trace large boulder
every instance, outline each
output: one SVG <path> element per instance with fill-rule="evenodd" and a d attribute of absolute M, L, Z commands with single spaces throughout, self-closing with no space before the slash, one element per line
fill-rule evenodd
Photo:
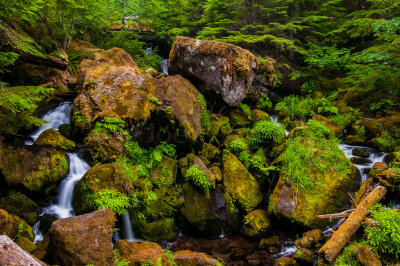
<path fill-rule="evenodd" d="M 12 192 L 6 197 L 0 199 L 0 208 L 10 213 L 15 214 L 19 216 L 32 225 L 37 221 L 38 217 L 36 210 L 38 210 L 39 206 L 29 198 L 23 194 L 19 192 Z"/>
<path fill-rule="evenodd" d="M 202 193 L 186 182 L 183 187 L 184 203 L 181 209 L 181 212 L 184 218 L 185 218 L 182 225 L 184 231 L 194 230 L 194 233 L 198 233 L 204 236 L 213 237 L 217 237 L 223 233 L 222 230 L 229 234 L 236 232 L 239 227 L 239 220 L 238 213 L 234 206 L 230 197 L 224 190 L 222 186 L 218 186 L 217 189 L 211 191 L 209 196 L 207 196 Z"/>
<path fill-rule="evenodd" d="M 23 250 L 16 244 L 6 235 L 0 235 L 0 265 L 23 265 L 38 266 L 42 266 L 47 265 L 37 259 L 33 257 L 28 253 Z"/>
<path fill-rule="evenodd" d="M 129 262 L 129 265 L 140 265 L 144 264 L 149 265 L 157 265 L 158 260 L 161 265 L 172 265 L 167 256 L 160 246 L 155 243 L 140 241 L 132 242 L 128 242 L 124 240 L 118 240 L 114 245 L 114 249 L 118 250 L 119 255 L 120 259 L 123 259 Z"/>
<path fill-rule="evenodd" d="M 140 69 L 127 52 L 119 48 L 115 48 L 105 51 L 95 52 L 92 60 L 83 60 L 78 69 L 78 85 L 80 92 L 79 96 L 75 99 L 72 109 L 72 120 L 75 126 L 88 133 L 94 126 L 95 122 L 105 117 L 111 117 L 125 120 L 132 136 L 139 141 L 149 141 L 149 136 L 153 136 L 158 128 L 155 128 L 151 121 L 167 125 L 175 124 L 175 119 L 179 127 L 183 129 L 185 138 L 193 142 L 199 137 L 203 130 L 201 122 L 201 105 L 198 99 L 199 92 L 191 83 L 179 75 L 157 80 L 148 73 Z"/>
<path fill-rule="evenodd" d="M 230 44 L 214 41 L 204 41 L 181 36 L 177 36 L 170 53 L 168 65 L 168 72 L 171 74 L 180 74 L 192 82 L 202 91 L 210 91 L 221 96 L 226 103 L 232 106 L 238 106 L 240 102 L 244 99 L 246 93 L 250 91 L 250 87 L 256 73 L 257 62 L 257 58 L 249 51 Z"/>
<path fill-rule="evenodd" d="M 112 248 L 112 230 L 115 220 L 114 213 L 109 209 L 102 209 L 92 213 L 58 220 L 53 223 L 49 231 L 50 244 L 49 245 L 49 250 L 53 259 L 56 264 L 65 265 L 85 265 L 89 264 L 100 265 L 113 265 L 114 258 Z"/>
<path fill-rule="evenodd" d="M 257 181 L 248 171 L 238 159 L 236 156 L 230 153 L 226 153 L 223 165 L 223 181 L 226 187 L 227 191 L 231 196 L 235 200 L 239 203 L 242 208 L 249 212 L 257 207 L 262 201 L 262 195 L 260 187 Z"/>
<path fill-rule="evenodd" d="M 0 233 L 8 235 L 11 239 L 16 239 L 20 237 L 25 237 L 30 240 L 33 241 L 34 236 L 32 227 L 31 227 L 23 220 L 19 217 L 13 214 L 10 214 L 4 210 L 0 209 Z"/>
<path fill-rule="evenodd" d="M 66 138 L 60 134 L 57 130 L 51 129 L 47 129 L 41 133 L 37 139 L 34 144 L 40 146 L 49 146 L 54 148 L 63 150 L 68 151 L 74 151 L 77 147 L 77 145 L 72 141 Z"/>
<path fill-rule="evenodd" d="M 174 253 L 174 262 L 179 265 L 184 266 L 190 266 L 195 265 L 200 266 L 221 265 L 219 261 L 211 257 L 204 253 L 191 251 L 189 250 L 179 250 Z"/>
<path fill-rule="evenodd" d="M 63 152 L 50 147 L 36 146 L 29 146 L 19 147 L 0 143 L 0 170 L 8 185 L 15 186 L 21 186 L 30 191 L 38 192 L 43 191 L 48 186 L 56 184 L 64 178 L 68 173 L 68 160 L 67 155 Z"/>
<path fill-rule="evenodd" d="M 244 217 L 244 220 L 242 229 L 242 233 L 246 236 L 252 238 L 257 238 L 259 239 L 266 236 L 269 232 L 271 228 L 271 224 L 267 214 L 267 211 L 258 209 L 251 212 Z"/>

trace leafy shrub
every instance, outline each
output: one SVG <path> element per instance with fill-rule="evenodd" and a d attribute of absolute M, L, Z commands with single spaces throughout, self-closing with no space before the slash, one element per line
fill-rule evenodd
<path fill-rule="evenodd" d="M 208 179 L 203 171 L 197 167 L 193 165 L 187 169 L 185 176 L 185 181 L 189 181 L 193 183 L 195 186 L 199 188 L 207 194 L 208 194 L 213 185 L 212 181 Z"/>
<path fill-rule="evenodd" d="M 272 103 L 267 94 L 263 94 L 258 101 L 256 105 L 256 108 L 267 111 L 272 108 Z"/>
<path fill-rule="evenodd" d="M 30 129 L 36 126 L 40 126 L 44 121 L 34 116 L 33 113 L 37 108 L 37 104 L 55 90 L 53 88 L 33 87 L 26 87 L 22 86 L 18 87 L 0 87 L 0 128 L 10 131 L 15 132 L 23 128 Z"/>
<path fill-rule="evenodd" d="M 253 128 L 252 131 L 251 135 L 249 136 L 247 140 L 249 144 L 251 149 L 255 150 L 259 147 L 262 142 L 267 141 L 272 141 L 276 143 L 281 143 L 285 136 L 285 131 L 282 127 L 271 121 L 264 120 L 256 123 Z"/>
<path fill-rule="evenodd" d="M 400 141 L 399 136 L 396 136 L 396 133 L 391 133 L 391 132 L 387 130 L 383 130 L 381 134 L 376 139 L 378 146 L 379 149 L 386 152 L 392 152 L 390 151 L 400 150 Z"/>
<path fill-rule="evenodd" d="M 370 211 L 372 219 L 376 221 L 378 225 L 371 227 L 366 227 L 365 230 L 367 234 L 367 240 L 373 250 L 379 252 L 396 257 L 396 259 L 399 259 L 400 253 L 400 214 L 397 210 L 384 208 L 382 205 L 375 205 Z"/>
<path fill-rule="evenodd" d="M 98 209 L 107 208 L 111 209 L 115 214 L 121 215 L 126 213 L 128 208 L 131 206 L 129 197 L 115 190 L 111 189 L 104 189 L 100 191 L 95 195 L 94 203 Z"/>

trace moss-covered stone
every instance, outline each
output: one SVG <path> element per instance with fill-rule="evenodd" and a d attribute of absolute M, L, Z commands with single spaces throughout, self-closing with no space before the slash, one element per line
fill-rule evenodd
<path fill-rule="evenodd" d="M 112 189 L 130 196 L 135 190 L 130 179 L 128 177 L 121 164 L 115 163 L 110 164 L 104 164 L 95 166 L 88 170 L 83 177 L 79 180 L 75 186 L 74 191 L 73 206 L 78 214 L 86 213 L 94 210 L 94 208 L 91 195 L 95 194 L 104 189 Z M 130 169 L 137 179 L 137 172 L 135 167 L 131 166 Z"/>
<path fill-rule="evenodd" d="M 312 265 L 314 260 L 314 255 L 312 251 L 304 248 L 299 248 L 293 255 L 293 259 L 295 259 L 295 261 L 300 263 L 302 265 Z"/>
<path fill-rule="evenodd" d="M 38 220 L 38 216 L 36 212 L 39 206 L 29 198 L 23 194 L 19 192 L 11 192 L 10 195 L 4 198 L 0 198 L 0 209 L 4 209 L 6 211 L 17 215 L 21 217 L 30 224 L 32 225 Z"/>
<path fill-rule="evenodd" d="M 160 260 L 162 265 L 173 265 L 169 261 L 167 256 L 160 246 L 155 243 L 140 241 L 132 242 L 128 242 L 124 240 L 118 240 L 114 245 L 114 250 L 118 250 L 119 255 L 120 259 L 124 259 L 128 261 L 130 265 L 141 265 L 145 264 L 156 265 L 157 261 Z"/>
<path fill-rule="evenodd" d="M 349 160 L 354 164 L 370 164 L 371 162 L 370 160 L 366 158 L 357 157 L 353 157 Z"/>
<path fill-rule="evenodd" d="M 177 237 L 178 233 L 175 229 L 175 223 L 174 218 L 162 218 L 146 224 L 143 228 L 140 229 L 140 234 L 142 238 L 152 241 L 168 240 L 169 241 L 173 240 Z"/>
<path fill-rule="evenodd" d="M 33 242 L 34 236 L 32 227 L 27 224 L 24 220 L 17 216 L 13 214 L 10 214 L 4 210 L 0 209 L 0 232 L 7 235 L 12 239 L 16 239 L 20 237 L 24 237 Z"/>
<path fill-rule="evenodd" d="M 174 217 L 177 212 L 179 212 L 180 207 L 184 204 L 184 200 L 182 196 L 183 191 L 181 185 L 179 185 L 175 187 L 165 187 L 158 189 L 154 189 L 153 193 L 154 192 L 157 197 L 157 199 L 149 202 L 147 209 L 147 217 L 150 221 L 162 218 L 169 217 Z"/>
<path fill-rule="evenodd" d="M 364 158 L 367 158 L 371 155 L 364 149 L 360 148 L 354 148 L 352 151 L 352 155 Z"/>
<path fill-rule="evenodd" d="M 232 132 L 232 128 L 230 124 L 229 118 L 225 116 L 218 116 L 214 115 L 213 117 L 215 118 L 211 119 L 210 132 L 209 132 L 212 137 L 216 137 L 220 134 L 223 136 L 225 136 L 231 133 Z"/>
<path fill-rule="evenodd" d="M 389 165 L 393 165 L 398 168 L 400 168 L 400 151 L 396 151 L 389 154 L 385 157 L 385 162 Z"/>
<path fill-rule="evenodd" d="M 221 154 L 221 152 L 218 148 L 213 145 L 208 143 L 204 143 L 202 149 L 198 154 L 204 156 L 207 160 L 212 161 L 218 160 Z"/>
<path fill-rule="evenodd" d="M 40 260 L 44 260 L 47 257 L 48 253 L 49 240 L 50 239 L 46 238 L 36 244 L 37 249 L 31 254 L 34 256 L 38 259 Z"/>
<path fill-rule="evenodd" d="M 262 239 L 259 244 L 260 249 L 261 248 L 276 247 L 280 247 L 280 241 L 278 236 L 273 236 L 271 237 Z"/>
<path fill-rule="evenodd" d="M 209 168 L 212 173 L 214 173 L 215 178 L 217 183 L 222 183 L 223 179 L 223 175 L 221 170 L 219 166 L 215 165 Z"/>
<path fill-rule="evenodd" d="M 229 153 L 225 155 L 223 166 L 224 184 L 226 186 L 227 192 L 231 195 L 233 199 L 239 203 L 239 205 L 248 211 L 250 211 L 257 207 L 262 201 L 262 194 L 259 185 L 257 181 L 247 170 L 238 159 L 234 155 Z"/>
<path fill-rule="evenodd" d="M 295 266 L 299 265 L 293 258 L 287 257 L 283 257 L 276 259 L 274 263 L 274 266 Z"/>
<path fill-rule="evenodd" d="M 243 222 L 242 233 L 246 236 L 251 238 L 255 238 L 259 239 L 266 236 L 270 230 L 271 228 L 271 224 L 269 219 L 267 215 L 267 211 L 263 210 L 254 210 L 248 214 L 244 217 Z"/>
<path fill-rule="evenodd" d="M 233 126 L 238 127 L 245 127 L 251 124 L 252 118 L 250 117 L 246 114 L 240 109 L 234 109 L 230 114 L 229 118 Z"/>
<path fill-rule="evenodd" d="M 79 54 L 83 55 L 86 58 L 93 58 L 93 54 L 96 52 L 102 51 L 103 50 L 94 45 L 88 42 L 81 40 L 72 40 L 70 44 L 69 49 L 68 51 L 70 55 Z"/>
<path fill-rule="evenodd" d="M 22 186 L 28 190 L 36 192 L 43 191 L 47 186 L 58 183 L 60 181 L 68 174 L 68 160 L 67 155 L 63 152 L 50 147 L 38 146 L 28 146 L 20 147 L 3 144 L 0 143 L 0 169 L 8 185 L 15 186 Z"/>
<path fill-rule="evenodd" d="M 184 266 L 191 266 L 196 265 L 198 266 L 205 265 L 209 266 L 214 265 L 221 265 L 221 263 L 217 260 L 211 257 L 204 253 L 186 250 L 179 250 L 174 253 L 174 261 L 177 265 Z"/>
<path fill-rule="evenodd" d="M 179 167 L 180 167 L 182 176 L 185 177 L 187 169 L 192 166 L 194 166 L 199 169 L 204 173 L 206 178 L 211 181 L 213 189 L 214 187 L 215 189 L 216 178 L 214 174 L 199 157 L 194 155 L 195 154 L 188 154 L 186 157 L 182 158 L 178 161 Z"/>
<path fill-rule="evenodd" d="M 176 159 L 172 159 L 164 156 L 163 158 L 160 166 L 156 168 L 156 169 L 153 173 L 151 179 L 152 183 L 157 187 L 168 187 L 172 186 L 175 182 L 177 180 L 175 180 L 177 169 L 177 161 Z"/>
<path fill-rule="evenodd" d="M 35 142 L 34 145 L 45 146 L 49 146 L 57 149 L 61 149 L 67 151 L 74 151 L 77 147 L 75 143 L 61 135 L 57 130 L 51 129 L 47 129 L 40 134 L 38 138 Z"/>
<path fill-rule="evenodd" d="M 303 233 L 302 238 L 299 239 L 295 241 L 295 244 L 298 249 L 302 248 L 311 249 L 312 249 L 318 245 L 318 243 L 319 243 L 324 240 L 324 237 L 322 231 L 319 229 L 313 229 L 313 230 Z"/>
<path fill-rule="evenodd" d="M 89 134 L 84 140 L 84 143 L 86 148 L 94 159 L 101 162 L 110 162 L 115 160 L 121 156 L 125 151 L 124 145 L 127 141 L 127 137 L 123 135 L 119 134 L 111 134 L 96 132 L 96 130 L 92 130 Z"/>
<path fill-rule="evenodd" d="M 252 109 L 252 122 L 255 123 L 256 123 L 263 120 L 270 120 L 270 118 L 269 114 L 265 112 L 258 109 L 254 109 L 253 111 Z"/>
<path fill-rule="evenodd" d="M 15 243 L 24 250 L 30 253 L 33 253 L 37 248 L 35 244 L 30 240 L 25 237 L 19 237 L 16 241 Z"/>

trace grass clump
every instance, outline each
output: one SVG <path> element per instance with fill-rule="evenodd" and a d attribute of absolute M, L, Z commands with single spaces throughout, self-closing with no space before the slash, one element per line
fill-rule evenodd
<path fill-rule="evenodd" d="M 192 164 L 187 170 L 185 176 L 185 181 L 189 181 L 193 183 L 193 184 L 207 194 L 209 194 L 209 192 L 213 185 L 213 182 L 207 178 L 205 172 L 200 169 Z"/>
<path fill-rule="evenodd" d="M 373 207 L 370 211 L 371 216 L 373 220 L 377 222 L 377 225 L 372 227 L 366 227 L 365 230 L 367 234 L 367 241 L 370 245 L 372 249 L 376 252 L 387 255 L 394 256 L 399 260 L 400 252 L 400 214 L 397 210 L 393 209 L 388 209 L 383 206 L 379 204 Z"/>
<path fill-rule="evenodd" d="M 249 145 L 252 150 L 257 150 L 263 142 L 270 141 L 274 141 L 272 142 L 278 143 L 282 142 L 285 136 L 285 129 L 280 126 L 279 126 L 274 122 L 266 120 L 264 120 L 257 122 L 254 126 L 251 134 L 247 139 Z"/>

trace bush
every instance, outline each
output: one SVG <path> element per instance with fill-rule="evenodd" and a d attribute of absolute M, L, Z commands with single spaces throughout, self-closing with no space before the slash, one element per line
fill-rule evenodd
<path fill-rule="evenodd" d="M 373 250 L 384 254 L 394 256 L 399 260 L 400 252 L 400 214 L 397 210 L 384 208 L 383 206 L 378 204 L 371 209 L 370 212 L 372 219 L 376 221 L 377 225 L 373 227 L 366 227 L 367 240 Z"/>
<path fill-rule="evenodd" d="M 193 183 L 195 186 L 199 188 L 207 194 L 208 194 L 213 185 L 212 181 L 208 179 L 203 171 L 197 167 L 193 165 L 187 169 L 185 176 L 185 181 L 189 181 Z"/>
<path fill-rule="evenodd" d="M 98 209 L 107 208 L 111 209 L 115 214 L 122 215 L 126 213 L 128 208 L 132 207 L 131 206 L 129 197 L 115 190 L 111 189 L 104 189 L 95 194 L 95 196 L 94 203 Z"/>
<path fill-rule="evenodd" d="M 271 121 L 264 120 L 256 123 L 253 128 L 252 131 L 251 135 L 249 136 L 247 140 L 249 144 L 251 149 L 254 150 L 258 149 L 261 143 L 265 141 L 272 141 L 276 143 L 281 143 L 285 136 L 285 132 L 284 128 Z"/>

